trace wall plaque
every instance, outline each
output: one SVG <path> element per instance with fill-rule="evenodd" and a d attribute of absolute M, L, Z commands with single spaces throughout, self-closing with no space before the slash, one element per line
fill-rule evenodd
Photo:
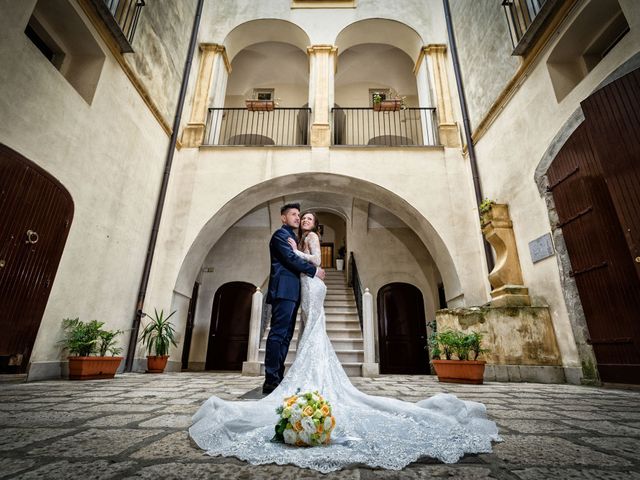
<path fill-rule="evenodd" d="M 531 256 L 533 263 L 536 263 L 555 254 L 554 248 L 550 232 L 544 235 L 533 240 L 528 243 Z"/>

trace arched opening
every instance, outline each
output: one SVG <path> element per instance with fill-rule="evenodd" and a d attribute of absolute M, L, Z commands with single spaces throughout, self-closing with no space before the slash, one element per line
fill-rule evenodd
<path fill-rule="evenodd" d="M 305 32 L 294 24 L 282 20 L 267 19 L 247 22 L 233 29 L 224 41 L 231 64 L 231 72 L 227 80 L 223 109 L 213 109 L 210 118 L 210 130 L 216 139 L 213 144 L 240 145 L 304 145 L 308 144 L 309 116 L 308 104 L 309 80 L 308 62 L 306 52 L 309 40 Z"/>
<path fill-rule="evenodd" d="M 237 371 L 241 370 L 242 362 L 246 360 L 248 344 L 252 296 L 256 288 L 253 284 L 243 282 L 230 282 L 219 287 L 215 294 L 211 316 L 205 370 L 228 370 Z"/>
<path fill-rule="evenodd" d="M 424 304 L 422 294 L 418 288 L 410 284 L 397 282 L 385 285 L 379 291 L 377 296 L 380 367 L 380 372 L 386 374 L 429 374 L 428 354 L 426 348 L 426 326 Z"/>
<path fill-rule="evenodd" d="M 376 185 L 337 175 L 316 173 L 281 177 L 250 188 L 220 210 L 203 228 L 190 253 L 184 260 L 176 291 L 185 292 L 186 282 L 197 281 L 201 286 L 191 349 L 189 366 L 193 369 L 204 369 L 208 326 L 212 314 L 210 310 L 214 294 L 219 286 L 231 281 L 243 281 L 266 290 L 269 275 L 268 246 L 270 236 L 280 225 L 279 207 L 284 203 L 301 202 L 302 209 L 316 212 L 324 229 L 323 241 L 332 244 L 325 263 L 335 265 L 343 245 L 346 261 L 354 251 L 360 273 L 362 290 L 358 295 L 350 285 L 330 299 L 339 303 L 336 313 L 354 315 L 358 333 L 360 329 L 355 308 L 351 303 L 360 298 L 365 287 L 374 292 L 390 282 L 399 281 L 417 285 L 424 294 L 423 313 L 431 320 L 437 307 L 438 285 L 443 283 L 448 293 L 459 302 L 462 297 L 455 268 L 447 272 L 449 257 L 440 250 L 440 239 L 425 218 L 415 213 L 407 203 Z M 362 362 L 362 339 L 346 338 L 342 330 L 336 333 L 336 349 L 346 363 Z M 265 308 L 261 324 L 263 333 L 268 325 L 269 317 Z M 349 272 L 334 272 L 344 282 L 351 278 Z M 350 374 L 357 374 L 358 365 L 352 364 Z M 176 293 L 175 301 L 179 302 L 185 295 Z M 344 306 L 349 312 L 341 312 Z"/>
<path fill-rule="evenodd" d="M 70 194 L 56 179 L 29 160 L 0 143 L 0 209 L 2 216 L 0 223 L 0 313 L 0 373 L 25 373 L 64 248 L 73 217 L 74 207 Z"/>

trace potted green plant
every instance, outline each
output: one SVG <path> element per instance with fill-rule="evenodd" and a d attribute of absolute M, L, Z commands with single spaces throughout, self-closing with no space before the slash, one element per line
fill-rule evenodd
<path fill-rule="evenodd" d="M 440 332 L 434 332 L 430 337 L 429 342 L 431 349 L 432 363 L 440 382 L 457 383 L 482 384 L 486 361 L 477 359 L 480 355 L 489 351 L 482 347 L 482 334 L 475 332 L 464 333 L 460 331 L 447 330 Z M 444 354 L 445 360 L 441 359 Z"/>
<path fill-rule="evenodd" d="M 143 328 L 140 342 L 147 348 L 147 373 L 163 373 L 169 357 L 168 352 L 171 345 L 177 346 L 175 339 L 175 330 L 174 326 L 169 320 L 176 312 L 174 311 L 165 318 L 163 310 L 158 313 L 157 309 L 154 309 L 154 316 L 146 315 L 152 320 Z M 151 356 L 152 351 L 156 354 Z"/>
<path fill-rule="evenodd" d="M 375 93 L 373 96 L 373 107 L 374 111 L 397 111 L 406 108 L 405 103 L 405 97 L 401 97 L 397 95 L 393 95 L 393 98 L 384 98 L 381 93 Z"/>
<path fill-rule="evenodd" d="M 495 201 L 491 199 L 485 198 L 478 207 L 478 209 L 481 221 L 481 225 L 485 225 L 489 223 L 491 219 L 491 212 L 494 206 L 497 205 Z"/>
<path fill-rule="evenodd" d="M 63 319 L 63 329 L 66 337 L 61 341 L 64 350 L 68 350 L 69 372 L 69 378 L 82 380 L 87 379 L 102 379 L 113 378 L 123 358 L 118 356 L 122 349 L 116 346 L 116 337 L 124 332 L 117 330 L 103 330 L 104 323 L 93 320 L 85 323 L 78 318 L 71 319 Z"/>

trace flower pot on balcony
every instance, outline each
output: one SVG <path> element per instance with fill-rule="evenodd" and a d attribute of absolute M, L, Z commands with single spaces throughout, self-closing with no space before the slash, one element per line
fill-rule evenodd
<path fill-rule="evenodd" d="M 245 100 L 246 107 L 248 111 L 273 111 L 276 103 L 272 100 Z"/>
<path fill-rule="evenodd" d="M 123 358 L 124 357 L 106 356 L 68 356 L 69 366 L 69 379 L 74 380 L 105 379 L 114 378 L 116 372 Z"/>
<path fill-rule="evenodd" d="M 431 361 L 438 377 L 439 382 L 450 383 L 482 384 L 486 361 L 456 360 L 434 360 Z"/>
<path fill-rule="evenodd" d="M 383 100 L 379 102 L 374 103 L 373 106 L 374 111 L 398 111 L 401 109 L 402 99 L 393 99 L 391 100 Z"/>

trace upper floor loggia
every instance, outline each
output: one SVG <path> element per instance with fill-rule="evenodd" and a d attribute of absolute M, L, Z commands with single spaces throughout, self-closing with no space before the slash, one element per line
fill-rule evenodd
<path fill-rule="evenodd" d="M 460 146 L 459 133 L 451 104 L 446 45 L 424 45 L 420 36 L 410 27 L 394 20 L 374 19 L 363 20 L 350 24 L 337 35 L 334 44 L 311 45 L 307 34 L 293 23 L 283 20 L 266 19 L 246 22 L 233 29 L 222 44 L 200 43 L 197 71 L 195 75 L 190 116 L 182 132 L 182 147 L 250 145 L 312 146 Z"/>

